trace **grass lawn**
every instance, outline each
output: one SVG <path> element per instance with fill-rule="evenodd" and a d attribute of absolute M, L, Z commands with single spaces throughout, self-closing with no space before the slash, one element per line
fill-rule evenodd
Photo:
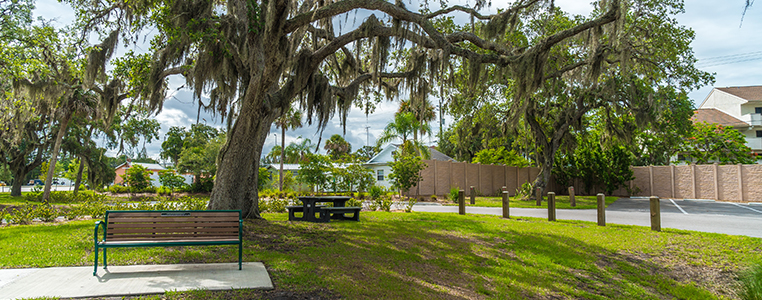
<path fill-rule="evenodd" d="M 571 207 L 569 197 L 568 195 L 556 195 L 556 209 L 597 209 L 597 200 L 596 196 L 575 196 L 576 207 Z M 470 204 L 470 198 L 466 197 L 465 202 L 466 206 L 493 207 L 502 207 L 502 197 L 476 197 L 474 205 Z M 535 200 L 522 201 L 516 197 L 509 197 L 510 207 L 515 208 L 547 208 L 547 196 L 544 196 L 540 206 L 536 206 Z M 605 196 L 605 205 L 607 206 L 616 201 L 620 197 L 610 196 Z M 451 206 L 457 206 L 457 203 L 450 202 L 444 205 Z"/>
<path fill-rule="evenodd" d="M 0 204 L 7 205 L 21 205 L 26 203 L 27 202 L 23 195 L 27 194 L 25 193 L 27 192 L 22 192 L 22 196 L 14 197 L 10 196 L 10 192 L 4 192 L 0 193 Z"/>
<path fill-rule="evenodd" d="M 343 221 L 324 224 L 288 222 L 286 214 L 263 214 L 264 220 L 245 221 L 244 261 L 264 261 L 276 288 L 272 291 L 245 290 L 220 292 L 194 291 L 146 297 L 152 299 L 300 298 L 318 291 L 328 299 L 606 299 L 707 299 L 735 297 L 736 274 L 754 260 L 762 256 L 762 239 L 666 229 L 658 234 L 645 227 L 614 225 L 600 227 L 591 222 L 571 221 L 549 222 L 535 218 L 504 219 L 494 216 L 433 213 L 407 213 L 363 212 L 360 222 Z M 0 227 L 0 268 L 12 268 L 92 265 L 93 221 L 79 221 L 63 224 Z M 210 247 L 111 249 L 108 261 L 114 265 L 215 262 L 237 262 L 237 248 L 232 246 Z"/>

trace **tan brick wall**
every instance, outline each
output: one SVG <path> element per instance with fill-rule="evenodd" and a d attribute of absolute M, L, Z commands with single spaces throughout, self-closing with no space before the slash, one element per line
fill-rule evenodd
<path fill-rule="evenodd" d="M 451 163 L 449 162 L 438 161 L 434 161 L 436 165 L 436 194 L 439 195 L 447 194 L 449 192 L 451 179 Z"/>
<path fill-rule="evenodd" d="M 424 170 L 421 171 L 422 178 L 423 178 L 419 185 L 421 187 L 418 191 L 419 195 L 430 195 L 434 194 L 434 190 L 436 181 L 435 177 L 434 168 L 434 161 L 428 160 L 423 161 L 428 165 Z"/>
<path fill-rule="evenodd" d="M 465 167 L 466 163 L 451 163 L 451 180 L 450 187 L 456 187 L 463 190 L 467 189 L 465 177 Z"/>
<path fill-rule="evenodd" d="M 499 195 L 502 189 L 505 184 L 505 175 L 507 170 L 505 166 L 489 165 L 492 170 L 493 177 L 492 178 L 492 191 L 494 195 Z"/>
<path fill-rule="evenodd" d="M 466 175 L 465 173 L 466 180 L 466 184 L 464 187 L 466 196 L 470 196 L 470 186 L 474 186 L 475 189 L 479 189 L 479 164 L 466 164 Z"/>
<path fill-rule="evenodd" d="M 696 199 L 715 199 L 715 182 L 714 165 L 695 165 L 696 175 Z"/>
<path fill-rule="evenodd" d="M 653 179 L 654 185 L 652 193 L 654 195 L 658 195 L 661 197 L 672 197 L 672 181 L 671 166 L 653 166 Z"/>
<path fill-rule="evenodd" d="M 479 182 L 475 186 L 478 195 L 490 195 L 492 188 L 492 182 L 491 178 L 493 173 L 490 165 L 486 165 L 478 164 L 479 168 L 478 167 L 479 175 Z"/>
<path fill-rule="evenodd" d="M 635 178 L 632 182 L 632 189 L 635 191 L 640 191 L 635 195 L 644 196 L 651 196 L 650 182 L 649 167 L 633 167 L 633 174 Z"/>
<path fill-rule="evenodd" d="M 741 200 L 741 194 L 739 190 L 739 186 L 738 165 L 722 165 L 718 167 L 718 178 L 720 178 L 719 185 L 719 200 Z"/>
<path fill-rule="evenodd" d="M 517 183 L 518 178 L 517 173 L 519 168 L 517 167 L 505 167 L 506 172 L 505 183 L 506 186 L 508 191 L 509 191 L 509 195 L 514 196 L 517 189 L 518 188 Z"/>
<path fill-rule="evenodd" d="M 762 201 L 762 165 L 742 165 L 742 175 L 744 186 L 744 200 L 758 202 Z"/>
<path fill-rule="evenodd" d="M 675 198 L 680 199 L 690 199 L 694 198 L 693 191 L 693 179 L 692 166 L 686 165 L 681 166 L 675 166 Z"/>

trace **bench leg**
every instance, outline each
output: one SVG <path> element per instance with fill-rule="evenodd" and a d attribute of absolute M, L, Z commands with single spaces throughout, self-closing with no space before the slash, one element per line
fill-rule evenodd
<path fill-rule="evenodd" d="M 104 270 L 107 269 L 107 248 L 103 248 L 103 266 Z"/>
<path fill-rule="evenodd" d="M 94 254 L 94 269 L 93 276 L 96 276 L 97 272 L 98 260 L 98 248 L 96 244 Z"/>
<path fill-rule="evenodd" d="M 355 221 L 359 221 L 359 216 L 360 212 L 359 211 L 355 211 L 357 212 L 354 212 L 352 217 L 347 219 L 349 219 Z"/>
<path fill-rule="evenodd" d="M 242 270 L 242 243 L 239 243 L 239 270 Z"/>
<path fill-rule="evenodd" d="M 319 218 L 315 220 L 317 221 L 315 222 L 323 222 L 325 223 L 330 222 L 331 217 L 331 213 L 330 211 L 322 210 L 320 212 Z"/>

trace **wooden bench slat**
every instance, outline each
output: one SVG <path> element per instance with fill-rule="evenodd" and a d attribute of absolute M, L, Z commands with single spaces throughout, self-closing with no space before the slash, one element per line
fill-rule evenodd
<path fill-rule="evenodd" d="M 106 238 L 106 241 L 113 240 L 124 240 L 147 239 L 183 239 L 206 238 L 215 237 L 234 238 L 238 239 L 238 234 L 193 234 L 187 233 L 189 234 L 140 234 L 118 235 L 110 236 Z"/>
<path fill-rule="evenodd" d="M 109 212 L 109 218 L 114 217 L 162 217 L 163 213 L 173 214 L 178 213 L 187 213 L 180 211 L 178 212 L 133 212 L 135 213 L 127 212 Z M 181 216 L 184 217 L 210 217 L 208 216 L 219 217 L 221 216 L 226 217 L 234 217 L 238 218 L 239 214 L 238 212 L 186 212 L 190 214 L 189 216 Z"/>
<path fill-rule="evenodd" d="M 108 223 L 135 223 L 158 222 L 237 222 L 239 221 L 238 217 L 218 217 L 214 218 L 208 217 L 161 217 L 151 218 L 147 217 L 137 218 L 116 218 L 108 217 Z"/>
<path fill-rule="evenodd" d="M 212 233 L 217 232 L 221 233 L 228 232 L 233 232 L 237 234 L 239 230 L 238 227 L 229 227 L 227 228 L 169 228 L 171 229 L 163 228 L 149 228 L 127 229 L 116 229 L 106 231 L 110 234 L 138 233 L 169 233 L 176 232 L 180 233 L 185 232 L 205 232 Z"/>
<path fill-rule="evenodd" d="M 180 228 L 201 227 L 212 228 L 237 227 L 239 226 L 238 222 L 217 222 L 213 223 L 195 222 L 188 223 L 128 223 L 108 224 L 107 228 L 110 232 L 112 229 L 131 228 Z"/>
<path fill-rule="evenodd" d="M 136 244 L 140 243 L 143 244 L 147 244 L 156 243 L 154 244 L 163 243 L 167 243 L 167 241 L 159 240 L 131 240 L 129 241 L 108 241 L 100 243 L 100 245 L 125 245 Z M 232 239 L 212 239 L 206 238 L 208 239 L 185 239 L 173 240 L 170 242 L 177 243 L 183 243 L 204 242 L 238 242 L 238 238 Z"/>

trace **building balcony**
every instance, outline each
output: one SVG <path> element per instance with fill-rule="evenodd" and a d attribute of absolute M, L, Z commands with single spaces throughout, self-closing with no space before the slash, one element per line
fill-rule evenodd
<path fill-rule="evenodd" d="M 750 114 L 746 114 L 741 116 L 740 120 L 741 120 L 745 122 L 752 126 L 762 126 L 762 114 L 754 113 Z"/>
<path fill-rule="evenodd" d="M 751 138 L 747 137 L 746 140 L 746 145 L 754 151 L 761 151 L 762 149 L 762 138 Z"/>

